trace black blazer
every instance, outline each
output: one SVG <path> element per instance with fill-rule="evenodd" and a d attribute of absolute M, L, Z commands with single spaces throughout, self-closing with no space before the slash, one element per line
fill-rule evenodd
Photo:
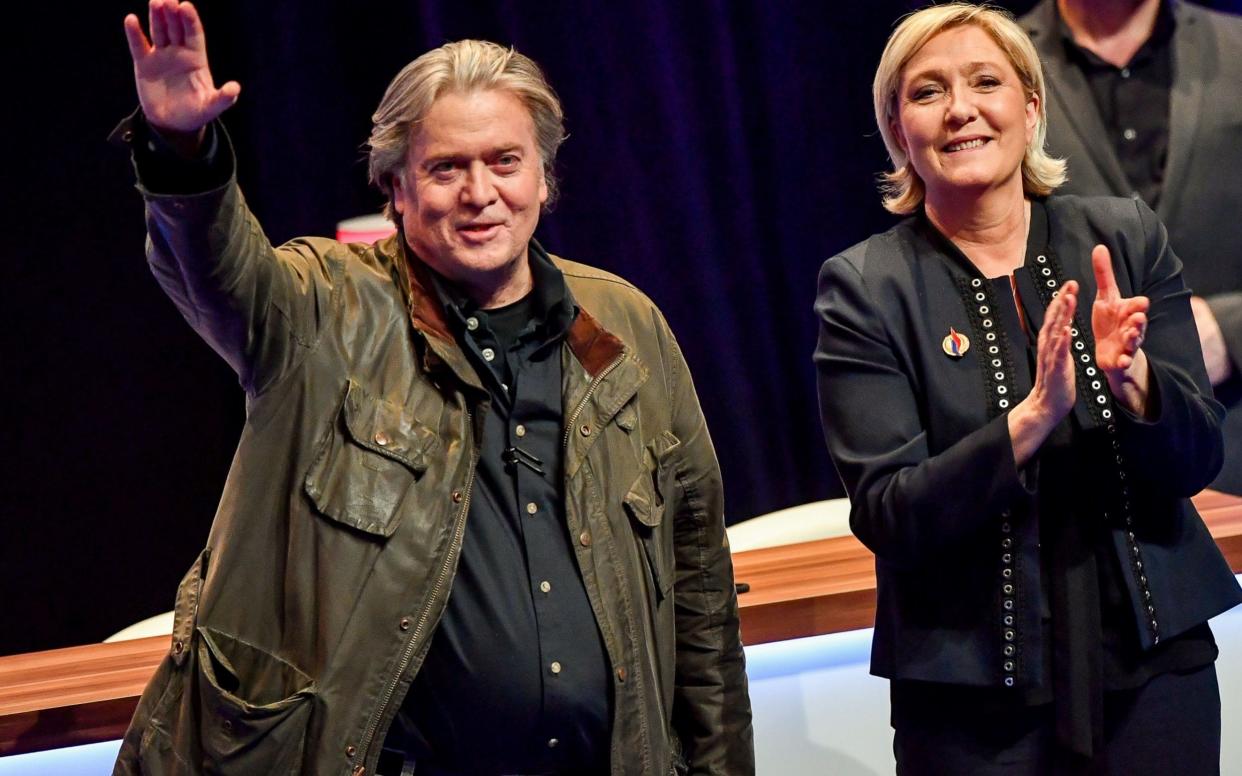
<path fill-rule="evenodd" d="M 1041 598 L 1037 458 L 1023 471 L 1016 470 L 1005 412 L 1030 391 L 1028 373 L 1012 368 L 1025 351 L 1015 351 L 987 282 L 972 264 L 941 249 L 921 218 L 912 218 L 828 260 L 821 270 L 817 303 L 819 339 L 816 355 L 822 416 L 829 449 L 851 498 L 851 529 L 876 555 L 878 599 L 871 671 L 880 676 L 984 686 L 1030 687 L 1042 684 Z M 1170 249 L 1164 229 L 1148 207 L 1131 199 L 1052 197 L 1032 209 L 1047 218 L 1032 221 L 1031 241 L 1045 236 L 1048 249 L 1024 266 L 1046 307 L 1054 290 L 1070 278 L 1082 285 L 1074 339 L 1079 400 L 1071 416 L 1098 487 L 1059 499 L 1076 506 L 1077 518 L 1106 522 L 1136 625 L 1134 637 L 1144 650 L 1242 602 L 1234 576 L 1188 498 L 1209 483 L 1221 463 L 1221 407 L 1212 397 L 1196 340 L 1180 262 Z M 1095 365 L 1089 321 L 1095 290 L 1089 254 L 1097 242 L 1110 247 L 1121 293 L 1152 298 L 1145 346 L 1158 405 L 1154 421 L 1145 422 L 1116 407 Z M 972 342 L 960 359 L 945 354 L 941 341 L 953 327 Z M 1028 325 L 1037 332 L 1043 318 L 1034 315 Z"/>
<path fill-rule="evenodd" d="M 1169 231 L 1171 244 L 1185 263 L 1184 282 L 1197 294 L 1206 297 L 1223 332 L 1236 375 L 1216 392 L 1229 411 L 1224 428 L 1226 448 L 1225 463 L 1214 487 L 1242 495 L 1242 216 L 1242 63 L 1242 19 L 1182 2 L 1172 2 L 1175 30 L 1173 39 L 1174 83 L 1170 97 L 1169 144 L 1164 181 L 1156 212 Z M 1068 160 L 1069 181 L 1058 191 L 1065 194 L 1130 196 L 1131 190 L 1083 73 L 1068 59 L 1054 0 L 1044 0 L 1020 20 L 1039 52 L 1048 84 L 1048 131 L 1046 147 L 1051 155 Z"/>

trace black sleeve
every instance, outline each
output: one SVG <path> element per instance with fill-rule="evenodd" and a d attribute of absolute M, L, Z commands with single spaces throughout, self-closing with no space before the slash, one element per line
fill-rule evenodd
<path fill-rule="evenodd" d="M 982 528 L 1000 520 L 1014 502 L 1027 493 L 1017 472 L 1006 416 L 999 416 L 939 453 L 931 454 L 915 388 L 896 355 L 889 334 L 858 270 L 841 256 L 829 260 L 821 271 L 815 308 L 820 334 L 815 355 L 822 420 L 829 450 L 851 498 L 851 529 L 868 548 L 889 562 L 923 566 L 943 553 L 977 537 Z"/>

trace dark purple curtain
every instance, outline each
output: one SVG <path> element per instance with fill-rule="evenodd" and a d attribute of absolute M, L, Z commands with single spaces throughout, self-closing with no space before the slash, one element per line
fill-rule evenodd
<path fill-rule="evenodd" d="M 750 0 L 727 2 L 327 2 L 201 0 L 216 77 L 241 81 L 242 97 L 225 119 L 238 149 L 240 182 L 272 241 L 333 232 L 338 219 L 376 211 L 382 201 L 366 184 L 362 150 L 371 115 L 390 77 L 417 54 L 451 39 L 476 36 L 514 45 L 543 65 L 565 104 L 569 134 L 559 162 L 564 196 L 537 233 L 551 251 L 622 274 L 647 292 L 667 314 L 691 366 L 724 470 L 729 522 L 842 492 L 822 444 L 810 358 L 815 335 L 811 306 L 822 260 L 892 223 L 879 205 L 874 182 L 886 159 L 871 116 L 869 80 L 893 21 L 918 2 L 833 3 Z M 103 142 L 112 125 L 136 105 L 121 23 L 124 12 L 145 10 L 140 3 L 105 0 L 70 9 L 48 4 L 10 46 L 11 117 L 5 128 L 10 160 L 5 191 L 9 265 L 17 275 L 6 287 L 8 385 L 14 423 L 7 437 L 0 570 L 0 654 L 94 641 L 135 620 L 170 608 L 175 584 L 206 537 L 243 416 L 242 396 L 229 369 L 193 334 L 149 278 L 142 256 L 141 204 L 124 154 Z"/>

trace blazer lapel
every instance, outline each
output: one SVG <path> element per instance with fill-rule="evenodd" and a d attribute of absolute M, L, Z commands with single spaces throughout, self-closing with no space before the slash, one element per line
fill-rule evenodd
<path fill-rule="evenodd" d="M 1205 72 L 1210 51 L 1207 29 L 1191 10 L 1179 3 L 1174 6 L 1175 22 L 1173 45 L 1173 85 L 1170 101 L 1169 149 L 1161 195 L 1157 210 L 1158 216 L 1165 221 L 1175 210 L 1174 206 L 1183 187 L 1182 183 L 1198 127 L 1203 95 L 1203 80 L 1200 75 Z"/>

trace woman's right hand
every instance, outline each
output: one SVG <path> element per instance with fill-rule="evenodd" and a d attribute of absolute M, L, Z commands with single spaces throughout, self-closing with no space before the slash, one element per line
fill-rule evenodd
<path fill-rule="evenodd" d="M 151 39 L 147 38 L 136 15 L 126 15 L 124 26 L 134 67 L 138 98 L 148 123 L 184 151 L 196 149 L 206 126 L 237 101 L 241 86 L 233 80 L 216 89 L 207 60 L 204 32 L 197 12 L 192 3 L 173 0 L 149 0 L 149 21 Z"/>
<path fill-rule="evenodd" d="M 1009 412 L 1008 423 L 1016 466 L 1020 468 L 1028 463 L 1050 433 L 1072 409 L 1076 399 L 1075 369 L 1071 350 L 1073 317 L 1076 306 L 1079 287 L 1077 281 L 1066 282 L 1046 310 L 1043 324 L 1038 335 L 1035 379 L 1031 392 Z"/>

